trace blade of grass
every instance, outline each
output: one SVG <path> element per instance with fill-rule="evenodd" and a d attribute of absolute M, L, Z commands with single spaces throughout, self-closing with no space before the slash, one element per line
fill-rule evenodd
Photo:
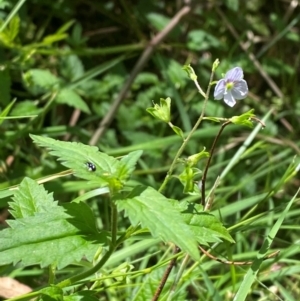
<path fill-rule="evenodd" d="M 300 189 L 299 188 L 297 192 L 294 196 L 289 202 L 286 207 L 284 211 L 283 211 L 273 227 L 266 238 L 256 258 L 251 266 L 247 272 L 239 289 L 233 300 L 236 301 L 242 301 L 246 300 L 249 291 L 251 287 L 255 280 L 265 256 L 266 256 L 271 244 L 280 228 L 287 214 L 298 194 Z"/>
<path fill-rule="evenodd" d="M 256 135 L 257 135 L 261 128 L 261 124 L 257 124 L 257 126 L 253 129 L 251 133 L 233 157 L 220 176 L 220 179 L 223 179 L 226 175 L 239 160 L 245 151 L 252 142 Z M 272 107 L 263 118 L 262 121 L 265 123 L 273 111 L 273 109 Z"/>
<path fill-rule="evenodd" d="M 11 11 L 2 25 L 0 29 L 0 33 L 1 32 L 4 30 L 11 20 L 18 12 L 21 7 L 26 1 L 27 0 L 19 0 L 18 2 Z"/>

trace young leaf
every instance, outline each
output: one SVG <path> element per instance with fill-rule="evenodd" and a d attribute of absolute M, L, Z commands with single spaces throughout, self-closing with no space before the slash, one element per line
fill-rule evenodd
<path fill-rule="evenodd" d="M 9 207 L 10 205 L 11 210 L 9 210 L 13 217 L 17 219 L 24 218 L 36 215 L 38 213 L 44 213 L 52 211 L 52 207 L 57 207 L 57 202 L 53 200 L 53 193 L 48 194 L 46 190 L 42 186 L 36 185 L 35 186 L 36 182 L 26 177 L 21 183 L 18 190 L 15 191 L 13 199 L 13 202 L 9 202 Z"/>
<path fill-rule="evenodd" d="M 184 187 L 184 193 L 189 193 L 194 192 L 194 185 L 195 187 L 194 178 L 194 171 L 192 167 L 188 165 L 187 165 L 182 172 L 178 177 L 178 178 L 183 185 Z"/>
<path fill-rule="evenodd" d="M 180 130 L 182 129 L 176 126 L 172 125 L 171 127 L 174 132 L 183 139 L 184 139 L 184 135 L 182 130 Z"/>
<path fill-rule="evenodd" d="M 124 167 L 120 168 L 118 176 L 121 180 L 126 180 L 131 174 L 135 169 L 136 164 L 138 159 L 140 158 L 143 152 L 144 151 L 139 150 L 138 151 L 134 151 L 123 157 L 120 161 L 122 164 L 123 162 L 123 166 Z"/>
<path fill-rule="evenodd" d="M 202 245 L 208 245 L 208 243 L 220 242 L 224 239 L 232 243 L 235 242 L 227 230 L 217 218 L 213 215 L 207 212 L 203 212 L 202 206 L 196 204 L 192 204 L 187 202 L 175 202 L 174 200 L 174 205 L 182 212 L 183 218 L 190 229 L 193 233 L 193 235 L 198 242 Z"/>
<path fill-rule="evenodd" d="M 37 95 L 51 91 L 54 87 L 58 86 L 59 82 L 59 78 L 58 78 L 49 71 L 48 70 L 36 69 L 31 69 L 23 75 L 23 79 L 25 84 L 29 91 L 35 95 Z"/>
<path fill-rule="evenodd" d="M 111 190 L 120 189 L 125 183 L 125 181 L 133 170 L 134 162 L 141 153 L 135 152 L 126 159 L 120 161 L 99 151 L 97 147 L 85 145 L 80 143 L 59 141 L 50 138 L 32 135 L 30 135 L 34 142 L 41 146 L 46 147 L 51 150 L 50 154 L 57 156 L 64 166 L 73 169 L 75 175 L 81 178 L 86 179 L 98 184 L 100 186 L 109 186 Z"/>
<path fill-rule="evenodd" d="M 131 195 L 127 199 L 121 200 L 117 200 L 116 204 L 119 211 L 124 210 L 133 225 L 141 223 L 143 227 L 147 227 L 154 237 L 159 237 L 166 241 L 170 241 L 177 245 L 184 251 L 190 254 L 191 257 L 195 260 L 199 260 L 199 255 L 197 247 L 197 243 L 192 232 L 186 224 L 179 212 L 170 200 L 165 197 L 151 187 L 139 187 L 133 191 Z"/>
<path fill-rule="evenodd" d="M 100 245 L 106 243 L 106 239 L 104 235 L 98 232 L 95 225 L 93 214 L 89 207 L 84 203 L 68 203 L 63 206 L 58 206 L 55 201 L 51 206 L 50 202 L 52 196 L 43 191 L 43 187 L 38 185 L 35 181 L 25 178 L 21 184 L 20 191 L 16 191 L 14 199 L 18 202 L 13 211 L 16 216 L 25 215 L 24 217 L 8 221 L 10 228 L 0 231 L 0 265 L 20 262 L 24 266 L 38 264 L 44 267 L 54 263 L 58 268 L 62 268 L 72 263 L 80 261 L 84 255 L 90 262 Z M 41 208 L 41 204 L 44 198 L 49 207 Z"/>
<path fill-rule="evenodd" d="M 78 95 L 74 90 L 63 88 L 65 89 L 60 90 L 55 99 L 56 102 L 59 103 L 66 104 L 72 107 L 74 107 L 86 113 L 90 113 L 89 107 L 86 104 L 83 100 L 80 95 Z"/>
<path fill-rule="evenodd" d="M 252 109 L 247 112 L 239 116 L 233 116 L 230 120 L 233 124 L 244 125 L 248 127 L 253 128 L 253 123 L 251 119 L 251 118 L 255 117 L 254 110 L 255 109 Z"/>
<path fill-rule="evenodd" d="M 64 33 L 58 33 L 50 35 L 44 37 L 42 41 L 42 44 L 49 45 L 50 43 L 50 45 L 54 43 L 59 41 L 64 40 L 68 37 L 68 35 Z"/>

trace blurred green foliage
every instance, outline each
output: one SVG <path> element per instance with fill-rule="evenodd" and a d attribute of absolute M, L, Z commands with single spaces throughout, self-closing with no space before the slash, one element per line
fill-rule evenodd
<path fill-rule="evenodd" d="M 235 0 L 211 1 L 191 1 L 192 8 L 157 47 L 134 79 L 105 132 L 96 143 L 100 150 L 114 156 L 120 156 L 141 148 L 144 152 L 131 183 L 141 183 L 158 189 L 182 141 L 167 125 L 154 118 L 145 111 L 161 98 L 172 98 L 171 121 L 187 134 L 200 116 L 204 100 L 182 68 L 186 64 L 192 64 L 202 89 L 207 89 L 212 63 L 219 57 L 220 63 L 215 76 L 216 81 L 232 67 L 239 66 L 243 68 L 250 92 L 247 98 L 238 102 L 234 108 L 226 107 L 222 101 L 215 101 L 211 93 L 206 110 L 206 116 L 231 118 L 255 108 L 255 115 L 261 118 L 273 109 L 264 129 L 250 141 L 236 163 L 231 166 L 214 193 L 213 210 L 229 228 L 236 243 L 217 246 L 212 252 L 218 257 L 239 261 L 253 259 L 280 214 L 299 188 L 299 176 L 286 174 L 289 166 L 298 166 L 300 150 L 299 133 L 300 18 L 298 1 L 284 0 L 267 1 L 263 0 L 243 1 Z M 103 119 L 109 112 L 150 40 L 168 25 L 174 16 L 184 5 L 184 1 L 140 1 L 119 0 L 96 1 L 68 0 L 63 1 L 12 0 L 0 2 L 0 108 L 1 118 L 0 161 L 0 202 L 2 227 L 6 227 L 5 220 L 8 216 L 7 205 L 11 195 L 7 189 L 20 183 L 25 176 L 38 179 L 54 174 L 54 179 L 45 183 L 46 189 L 54 192 L 55 198 L 68 203 L 86 189 L 85 183 L 71 177 L 60 178 L 55 176 L 64 169 L 55 159 L 34 146 L 29 138 L 29 133 L 89 144 Z M 170 254 L 170 249 L 154 240 L 143 240 L 143 236 L 136 247 L 128 243 L 114 255 L 103 272 L 108 274 L 106 285 L 97 288 L 97 281 L 93 287 L 99 300 L 150 300 L 165 270 L 164 261 Z M 272 250 L 281 250 L 280 256 L 266 262 L 263 266 L 263 272 L 257 276 L 247 300 L 298 300 L 300 295 L 299 274 L 299 201 L 296 200 L 273 242 Z M 175 300 L 232 300 L 249 267 L 228 265 L 207 258 L 187 271 L 177 288 Z M 225 129 L 219 140 L 208 175 L 206 187 L 210 190 L 218 176 L 225 170 L 251 133 L 248 128 L 232 125 Z M 205 148 L 209 150 L 220 126 L 208 119 L 202 123 L 185 150 L 184 158 L 200 152 Z M 1 268 L 1 275 L 10 275 L 35 288 L 47 284 L 47 271 L 36 267 L 24 269 L 8 265 Z M 109 207 L 105 199 L 94 198 L 88 202 L 96 217 L 98 225 L 105 225 L 109 218 Z M 186 196 L 178 179 L 174 177 L 168 184 L 164 193 L 168 198 L 195 200 L 192 196 Z M 108 277 L 125 261 L 144 272 L 122 280 Z M 59 272 L 56 277 L 64 278 L 80 269 L 74 265 Z M 120 223 L 124 230 L 129 224 L 121 216 Z M 172 274 L 168 281 L 166 292 L 177 274 Z M 155 266 L 148 276 L 145 268 Z M 181 173 L 183 167 L 179 165 L 176 175 Z M 198 167 L 204 169 L 202 160 Z"/>

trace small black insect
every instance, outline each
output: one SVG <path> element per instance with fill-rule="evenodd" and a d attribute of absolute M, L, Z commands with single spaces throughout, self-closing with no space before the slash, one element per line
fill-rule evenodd
<path fill-rule="evenodd" d="M 86 162 L 86 165 L 89 171 L 93 172 L 96 171 L 96 167 L 93 163 L 89 162 Z"/>

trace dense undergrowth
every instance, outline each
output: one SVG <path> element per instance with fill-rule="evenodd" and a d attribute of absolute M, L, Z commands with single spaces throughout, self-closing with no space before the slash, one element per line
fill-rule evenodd
<path fill-rule="evenodd" d="M 265 1 L 191 1 L 190 6 L 183 1 L 72 1 L 2 0 L 0 4 L 0 118 L 0 206 L 1 210 L 0 253 L 0 294 L 3 299 L 20 300 L 36 296 L 44 300 L 300 300 L 299 221 L 299 139 L 300 109 L 299 94 L 300 36 L 299 29 L 300 13 L 298 1 L 287 0 Z M 249 90 L 248 95 L 231 107 L 214 98 L 215 83 L 236 66 L 242 68 Z M 16 279 L 34 291 L 17 297 L 9 294 L 3 278 Z"/>

